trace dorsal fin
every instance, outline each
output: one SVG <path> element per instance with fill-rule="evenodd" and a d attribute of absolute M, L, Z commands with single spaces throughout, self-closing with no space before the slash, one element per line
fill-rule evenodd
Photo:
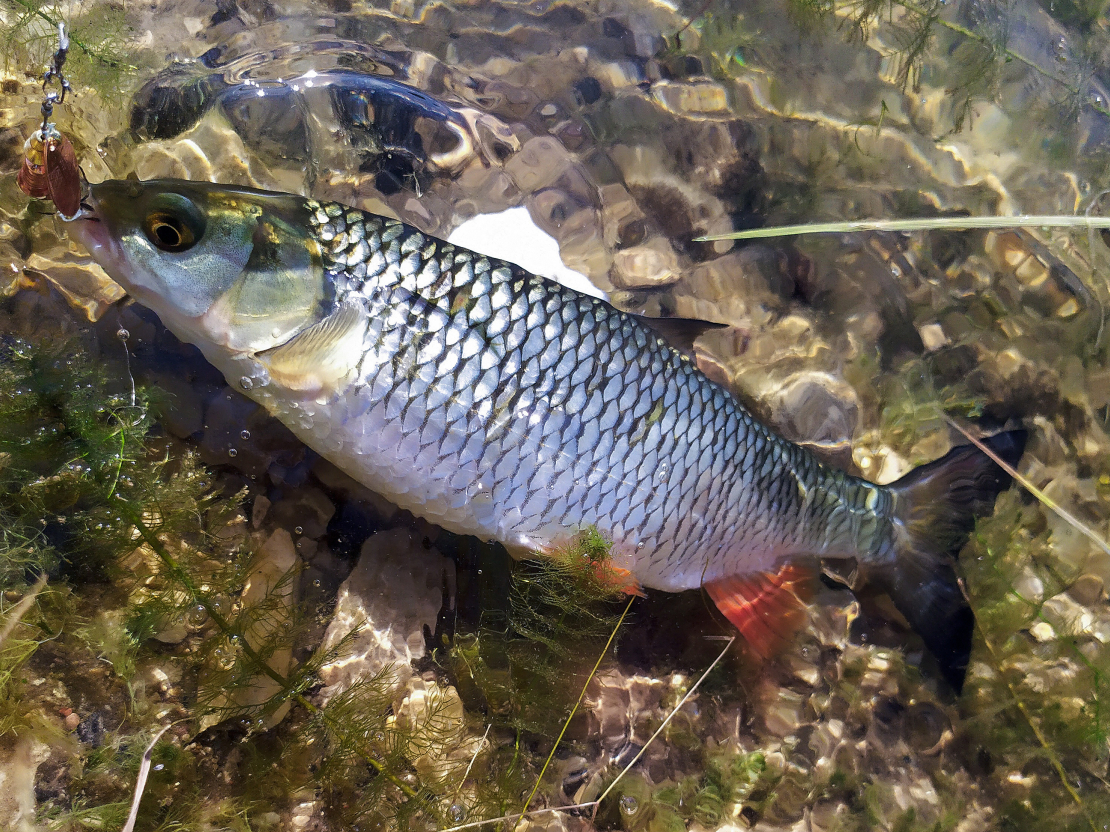
<path fill-rule="evenodd" d="M 363 354 L 363 341 L 367 324 L 365 312 L 358 304 L 346 303 L 326 318 L 299 333 L 286 343 L 258 354 L 257 358 L 265 364 L 272 378 L 290 389 L 310 392 L 334 387 L 356 367 Z"/>
<path fill-rule="evenodd" d="M 687 318 L 661 318 L 629 313 L 634 318 L 653 331 L 673 348 L 695 360 L 694 343 L 699 336 L 710 331 L 728 328 L 727 324 Z"/>

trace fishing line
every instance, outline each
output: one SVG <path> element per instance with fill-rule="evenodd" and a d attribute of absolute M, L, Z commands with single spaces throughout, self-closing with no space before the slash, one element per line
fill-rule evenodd
<path fill-rule="evenodd" d="M 117 324 L 119 324 L 119 328 L 116 333 L 116 337 L 120 340 L 123 349 L 125 360 L 125 368 L 130 385 L 130 407 L 135 409 L 137 396 L 136 385 L 131 369 L 129 348 L 127 343 L 130 336 L 129 331 L 123 327 L 117 309 Z"/>
<path fill-rule="evenodd" d="M 118 329 L 116 335 L 120 341 L 124 352 L 125 360 L 125 369 L 130 385 L 130 407 L 128 413 L 132 421 L 127 423 L 120 417 L 119 433 L 120 441 L 117 457 L 117 465 L 111 485 L 108 492 L 109 499 L 115 493 L 122 470 L 126 447 L 126 434 L 123 427 L 133 427 L 140 421 L 135 411 L 137 407 L 137 397 L 135 380 L 131 371 L 129 349 L 127 343 L 130 336 L 129 331 L 122 326 L 117 307 L 116 313 Z"/>

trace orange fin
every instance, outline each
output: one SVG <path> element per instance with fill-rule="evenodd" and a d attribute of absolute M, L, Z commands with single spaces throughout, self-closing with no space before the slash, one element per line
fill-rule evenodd
<path fill-rule="evenodd" d="M 602 584 L 610 587 L 626 595 L 634 595 L 640 597 L 646 597 L 641 585 L 629 570 L 613 566 L 607 563 L 594 563 L 595 578 Z"/>
<path fill-rule="evenodd" d="M 631 571 L 614 565 L 608 559 L 591 562 L 594 578 L 602 585 L 627 595 L 634 595 L 638 597 L 646 597 L 641 584 Z M 554 558 L 565 557 L 568 550 L 576 544 L 576 537 L 561 535 L 550 542 L 539 545 L 529 549 L 521 550 L 521 559 L 538 554 Z"/>
<path fill-rule="evenodd" d="M 813 569 L 789 564 L 783 566 L 776 572 L 723 578 L 708 582 L 704 586 L 717 607 L 738 629 L 753 652 L 761 658 L 767 659 L 802 625 L 804 605 L 812 594 Z"/>

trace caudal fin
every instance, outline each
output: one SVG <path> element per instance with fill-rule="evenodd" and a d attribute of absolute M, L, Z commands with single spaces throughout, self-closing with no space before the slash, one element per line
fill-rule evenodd
<path fill-rule="evenodd" d="M 891 486 L 896 496 L 896 557 L 890 569 L 873 577 L 923 639 L 939 663 L 944 676 L 958 693 L 962 688 L 970 656 L 974 618 L 955 573 L 955 557 L 968 538 L 977 517 L 991 510 L 998 494 L 1010 486 L 1011 476 L 974 445 L 959 446 L 938 460 L 915 469 Z M 1026 431 L 1014 429 L 983 440 L 985 445 L 1011 466 L 1016 465 L 1025 447 Z"/>

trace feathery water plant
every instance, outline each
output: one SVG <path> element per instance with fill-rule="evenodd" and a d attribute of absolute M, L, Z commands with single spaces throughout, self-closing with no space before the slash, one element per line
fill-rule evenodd
<path fill-rule="evenodd" d="M 64 68 L 66 77 L 75 85 L 91 87 L 101 94 L 105 101 L 120 101 L 126 78 L 134 75 L 137 69 L 124 43 L 128 26 L 125 6 L 104 2 L 81 4 L 76 11 L 68 6 L 64 12 L 57 0 L 3 0 L 0 10 L 0 43 L 4 56 L 4 69 L 10 72 L 30 70 L 40 72 L 48 66 L 58 45 L 58 24 L 65 23 L 70 42 L 70 51 Z"/>

